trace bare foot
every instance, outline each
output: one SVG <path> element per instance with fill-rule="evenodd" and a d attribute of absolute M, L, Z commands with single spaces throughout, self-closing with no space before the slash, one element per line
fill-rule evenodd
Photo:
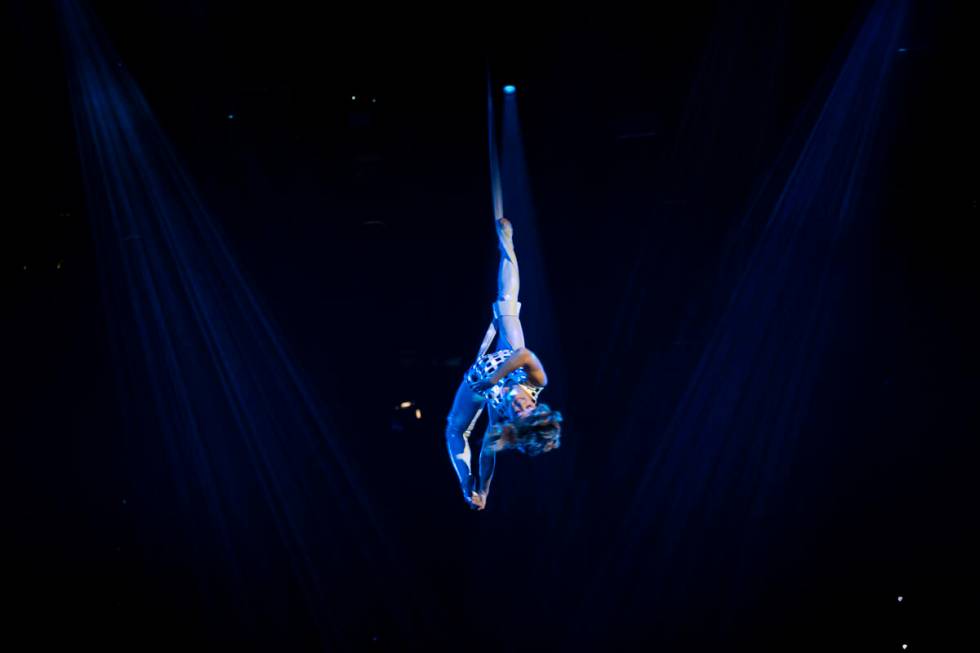
<path fill-rule="evenodd" d="M 509 220 L 503 217 L 496 220 L 496 228 L 498 233 L 498 237 L 508 242 L 512 241 L 513 237 L 513 227 Z"/>
<path fill-rule="evenodd" d="M 485 509 L 485 497 L 477 492 L 472 492 L 469 501 L 471 508 L 479 511 Z"/>

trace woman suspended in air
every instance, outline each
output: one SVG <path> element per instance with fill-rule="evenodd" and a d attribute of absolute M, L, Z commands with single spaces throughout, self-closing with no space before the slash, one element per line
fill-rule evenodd
<path fill-rule="evenodd" d="M 500 218 L 495 221 L 501 256 L 498 275 L 498 297 L 493 306 L 494 321 L 484 341 L 479 357 L 466 373 L 457 391 L 452 409 L 447 419 L 446 438 L 450 458 L 457 474 L 464 499 L 475 510 L 484 510 L 498 450 L 513 449 L 532 456 L 559 448 L 561 414 L 538 402 L 538 397 L 547 383 L 547 375 L 538 357 L 525 347 L 523 331 L 519 317 L 519 272 L 513 242 L 513 227 L 507 219 Z M 488 409 L 489 422 L 481 442 L 474 442 L 471 449 L 471 434 L 485 405 Z M 493 352 L 486 352 L 496 331 L 497 347 Z M 479 450 L 477 466 L 471 459 L 475 450 Z"/>

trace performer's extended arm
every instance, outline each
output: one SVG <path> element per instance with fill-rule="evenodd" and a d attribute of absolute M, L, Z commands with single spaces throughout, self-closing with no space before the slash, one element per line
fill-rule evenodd
<path fill-rule="evenodd" d="M 543 387 L 547 385 L 547 375 L 539 359 L 531 350 L 522 347 L 513 351 L 511 355 L 503 362 L 493 374 L 474 385 L 474 389 L 479 392 L 490 388 L 515 370 L 523 368 L 532 384 Z"/>

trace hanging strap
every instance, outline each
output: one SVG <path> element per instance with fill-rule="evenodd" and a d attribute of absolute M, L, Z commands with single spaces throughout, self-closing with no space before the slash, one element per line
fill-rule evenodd
<path fill-rule="evenodd" d="M 487 69 L 487 111 L 488 127 L 490 176 L 494 218 L 496 220 L 503 217 L 503 202 L 497 146 L 491 77 L 488 62 Z M 486 332 L 477 357 L 478 358 L 487 352 L 496 334 L 496 329 L 492 320 Z"/>
<path fill-rule="evenodd" d="M 496 334 L 496 329 L 492 320 L 491 321 L 480 347 L 477 357 L 478 358 L 487 352 Z"/>

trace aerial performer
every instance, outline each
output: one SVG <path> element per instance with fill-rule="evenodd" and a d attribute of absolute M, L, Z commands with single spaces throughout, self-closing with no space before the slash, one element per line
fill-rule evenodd
<path fill-rule="evenodd" d="M 538 400 L 548 380 L 544 367 L 536 355 L 526 347 L 519 314 L 521 306 L 518 296 L 520 282 L 518 265 L 513 242 L 513 227 L 507 219 L 498 216 L 496 226 L 500 257 L 497 300 L 493 304 L 493 321 L 488 329 L 476 361 L 466 372 L 457 390 L 452 408 L 447 418 L 446 439 L 449 455 L 457 475 L 464 500 L 476 511 L 485 508 L 497 452 L 515 450 L 533 457 L 560 447 L 561 414 Z M 475 425 L 485 407 L 488 414 L 488 426 L 479 441 L 472 437 Z M 490 352 L 490 345 L 495 337 L 497 346 Z"/>

